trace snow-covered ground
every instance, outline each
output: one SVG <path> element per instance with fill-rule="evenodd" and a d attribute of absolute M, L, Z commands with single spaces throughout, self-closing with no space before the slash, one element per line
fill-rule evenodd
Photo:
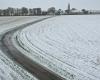
<path fill-rule="evenodd" d="M 0 50 L 0 80 L 39 80 L 37 79 L 32 75 L 22 68 L 15 63 L 10 59 Z M 34 17 L 36 16 L 33 17 L 29 16 L 31 17 L 26 16 L 22 17 L 24 16 L 20 17 L 22 16 L 19 17 L 17 16 L 15 17 L 0 17 L 0 35 L 5 32 L 15 27 L 17 27 L 23 24 L 34 21 L 44 18 L 45 17 L 40 16 L 42 17 Z"/>
<path fill-rule="evenodd" d="M 73 15 L 70 16 L 61 16 L 49 19 L 30 26 L 22 30 L 17 32 L 14 36 L 14 37 L 18 36 L 17 37 L 19 44 L 27 51 L 24 51 L 20 46 L 20 49 L 15 41 L 14 43 L 18 49 L 35 61 L 39 63 L 48 69 L 49 69 L 60 75 L 68 80 L 100 80 L 100 15 L 86 15 L 82 16 L 78 15 L 77 16 Z"/>

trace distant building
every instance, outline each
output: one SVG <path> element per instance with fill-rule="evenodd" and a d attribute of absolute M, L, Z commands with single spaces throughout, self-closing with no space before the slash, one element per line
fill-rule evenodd
<path fill-rule="evenodd" d="M 14 15 L 17 16 L 22 16 L 22 9 L 20 9 L 16 8 L 18 9 L 14 9 Z"/>
<path fill-rule="evenodd" d="M 88 13 L 91 14 L 100 14 L 100 10 L 88 10 Z"/>
<path fill-rule="evenodd" d="M 66 11 L 65 9 L 65 14 L 70 14 L 71 8 L 70 7 L 70 3 L 68 3 L 68 7 Z"/>
<path fill-rule="evenodd" d="M 71 9 L 70 8 L 70 2 L 68 5 L 68 10 L 69 14 Z"/>
<path fill-rule="evenodd" d="M 42 12 L 41 8 L 32 8 L 34 9 L 29 9 L 28 11 L 28 15 L 32 16 L 37 15 L 41 15 L 42 13 Z"/>
<path fill-rule="evenodd" d="M 0 16 L 3 16 L 3 10 L 0 9 Z"/>
<path fill-rule="evenodd" d="M 47 15 L 49 13 L 46 11 L 42 11 L 42 15 Z"/>
<path fill-rule="evenodd" d="M 79 15 L 83 14 L 83 11 L 79 10 L 78 10 L 75 8 L 71 8 L 70 3 L 68 3 L 68 6 L 66 11 L 65 9 L 65 14 L 68 15 Z"/>
<path fill-rule="evenodd" d="M 33 16 L 34 14 L 34 9 L 30 9 L 29 8 L 28 13 L 29 16 Z"/>
<path fill-rule="evenodd" d="M 79 15 L 80 13 L 80 15 L 84 13 L 80 10 L 75 9 L 74 11 L 73 8 L 70 12 L 70 14 L 75 15 Z"/>
<path fill-rule="evenodd" d="M 36 15 L 41 15 L 42 13 L 42 12 L 41 8 L 34 8 L 33 10 L 33 14 Z"/>

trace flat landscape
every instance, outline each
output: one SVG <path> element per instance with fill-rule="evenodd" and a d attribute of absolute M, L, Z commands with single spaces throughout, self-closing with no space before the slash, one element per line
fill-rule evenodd
<path fill-rule="evenodd" d="M 27 23 L 38 20 L 43 18 L 45 17 L 40 16 L 42 17 L 34 17 L 22 16 L 18 17 L 19 16 L 15 17 L 0 17 L 0 80 L 39 80 L 36 78 L 25 70 L 26 69 L 21 68 L 18 64 L 14 62 L 6 55 L 4 54 L 6 53 L 2 52 L 1 39 L 2 34 L 6 32 L 11 30 L 11 29 L 19 27 L 19 26 L 24 24 Z M 7 50 L 5 49 L 4 49 L 5 51 Z"/>
<path fill-rule="evenodd" d="M 38 23 L 30 26 L 15 33 L 14 36 L 15 38 L 17 35 L 17 39 L 15 41 L 14 39 L 14 44 L 19 50 L 23 52 L 24 49 L 24 53 L 23 54 L 27 55 L 27 56 L 43 66 L 48 69 L 58 74 L 67 80 L 100 80 L 100 39 L 100 33 L 99 35 L 100 29 L 100 25 L 99 20 L 100 22 L 100 16 L 98 15 L 84 15 L 82 16 L 78 15 L 76 15 L 71 16 L 61 16 L 52 18 Z M 20 48 L 18 45 L 16 45 L 17 43 L 20 44 Z"/>
<path fill-rule="evenodd" d="M 30 63 L 32 66 L 36 64 L 31 63 L 32 62 L 31 61 L 36 62 L 37 63 L 47 71 L 49 71 L 51 76 L 56 74 L 56 75 L 61 77 L 64 79 L 58 78 L 57 80 L 100 80 L 100 15 L 63 15 L 61 16 L 57 16 L 51 17 L 45 20 L 41 20 L 48 17 L 48 16 L 33 16 L 5 17 L 0 17 L 0 40 L 1 42 L 3 34 L 9 31 L 9 33 L 12 32 L 9 38 L 9 35 L 5 38 L 4 37 L 5 45 L 7 43 L 9 47 L 13 45 L 12 53 L 14 53 L 14 55 L 20 55 L 18 54 L 20 53 L 16 54 L 16 53 L 14 49 L 19 52 L 27 57 L 26 59 L 23 55 L 22 59 L 17 60 L 20 62 L 22 60 L 27 59 L 24 61 L 29 62 L 29 64 L 28 68 L 30 67 Z M 3 49 L 1 43 L 2 45 L 2 41 L 0 44 L 0 80 L 38 80 L 34 75 L 32 75 L 30 71 L 29 73 L 26 68 L 23 68 L 26 66 L 22 66 L 15 61 L 13 61 L 9 55 L 9 54 L 4 53 L 3 50 L 7 50 L 5 48 Z M 44 76 L 45 78 L 39 80 L 47 79 L 49 78 L 43 75 L 41 78 Z M 51 80 L 55 80 L 57 79 L 49 79 Z M 34 22 L 32 23 L 30 25 L 30 22 Z M 5 40 L 7 37 L 9 39 Z M 14 29 L 16 30 L 14 32 L 13 28 Z M 20 28 L 20 26 L 22 27 L 24 28 Z M 8 43 L 11 42 L 11 44 Z M 43 73 L 45 73 L 44 70 Z M 16 28 L 19 27 L 18 29 Z M 6 41 L 9 40 L 11 41 Z M 32 60 L 30 61 L 27 60 Z"/>

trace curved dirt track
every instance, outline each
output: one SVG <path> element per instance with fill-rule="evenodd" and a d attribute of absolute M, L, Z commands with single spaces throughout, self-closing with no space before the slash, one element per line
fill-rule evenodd
<path fill-rule="evenodd" d="M 26 56 L 16 49 L 12 43 L 12 39 L 11 41 L 12 36 L 16 31 L 24 28 L 30 26 L 28 25 L 34 24 L 49 18 L 48 16 L 48 18 L 44 18 L 36 21 L 35 22 L 31 22 L 23 25 L 18 28 L 15 28 L 10 31 L 7 32 L 3 34 L 2 35 L 0 43 L 2 48 L 2 51 L 13 60 L 17 62 L 21 66 L 27 70 L 41 80 L 65 80 L 63 78 L 56 74 L 46 69 L 37 63 L 33 61 Z"/>

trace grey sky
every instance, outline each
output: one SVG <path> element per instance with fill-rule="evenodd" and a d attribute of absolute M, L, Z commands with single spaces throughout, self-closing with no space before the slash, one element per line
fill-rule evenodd
<path fill-rule="evenodd" d="M 57 9 L 61 8 L 62 9 L 66 9 L 69 2 L 71 4 L 71 8 L 76 7 L 74 8 L 81 9 L 83 8 L 88 9 L 93 9 L 100 10 L 100 0 L 0 0 L 0 8 L 4 8 L 2 9 L 9 7 L 15 7 L 13 8 L 19 7 L 17 8 L 24 7 L 32 8 L 36 7 L 40 7 L 45 10 L 48 8 L 53 6 L 57 8 Z"/>

